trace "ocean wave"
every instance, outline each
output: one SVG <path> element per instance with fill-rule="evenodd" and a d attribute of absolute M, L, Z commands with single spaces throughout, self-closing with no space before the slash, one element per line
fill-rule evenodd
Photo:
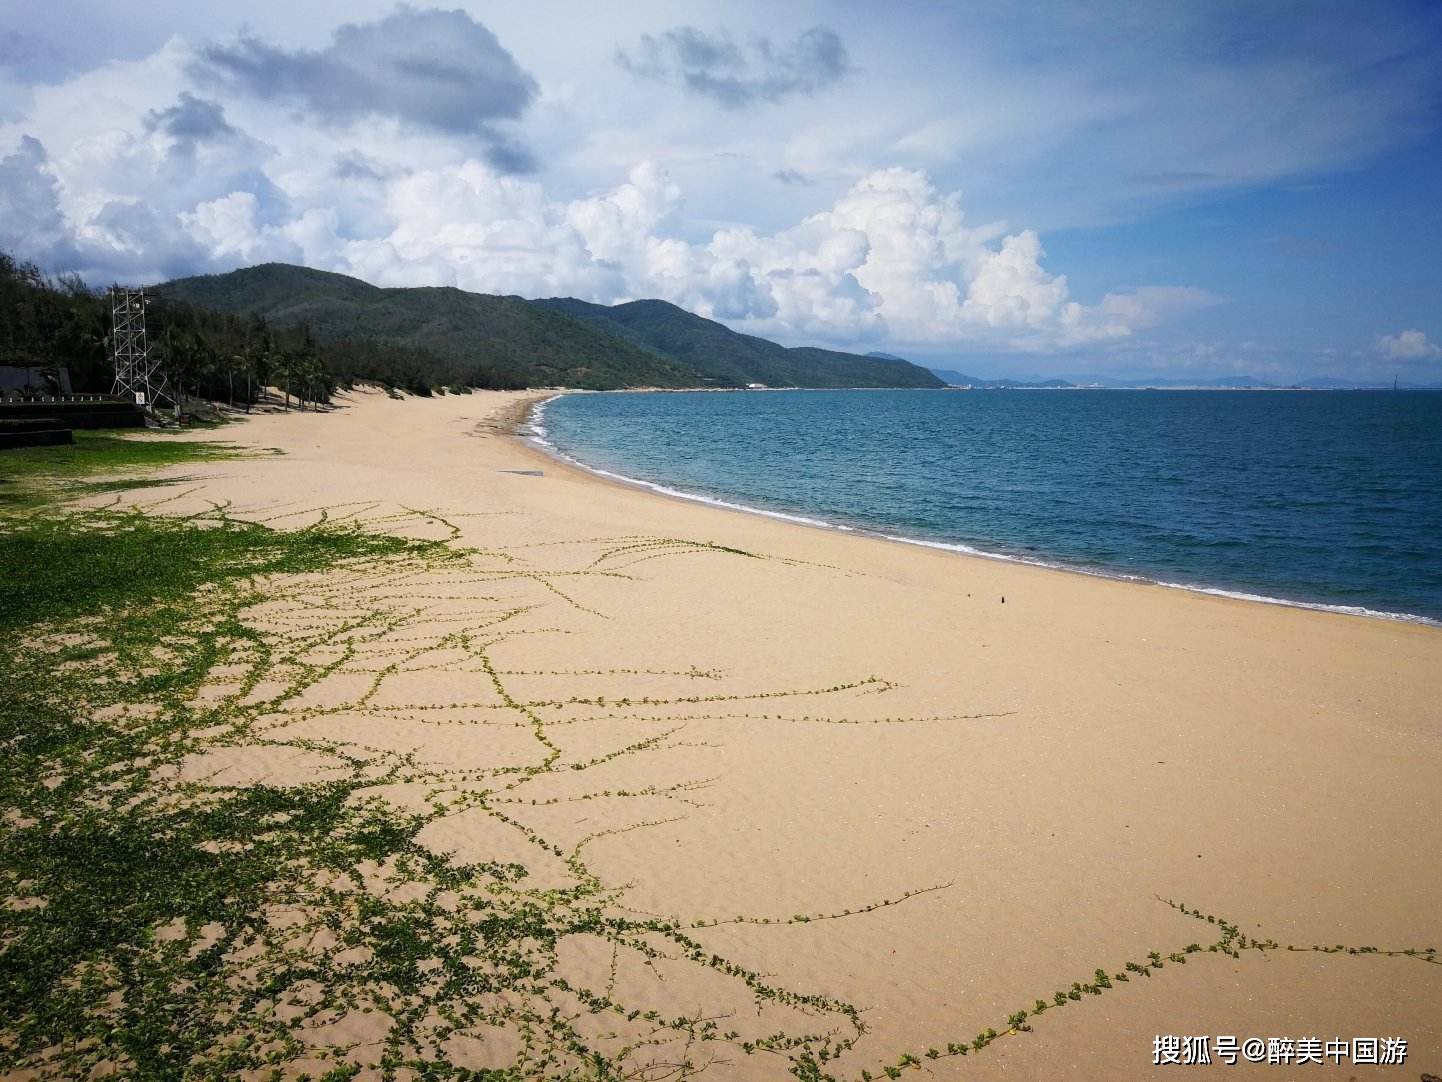
<path fill-rule="evenodd" d="M 1442 627 L 1442 620 L 1410 613 L 1381 610 L 1360 606 L 1305 601 L 1200 584 L 1165 580 L 1126 572 L 979 548 L 970 544 L 933 540 L 863 528 L 804 515 L 753 506 L 702 493 L 683 490 L 591 465 L 560 449 L 550 438 L 544 422 L 545 408 L 562 396 L 558 394 L 536 403 L 517 428 L 517 435 L 548 455 L 591 474 L 673 498 L 820 529 L 872 537 L 892 542 L 951 552 L 960 555 L 1041 568 L 1115 581 L 1155 586 L 1199 594 L 1291 608 L 1438 627 Z"/>
<path fill-rule="evenodd" d="M 1146 576 L 984 550 L 966 544 L 937 541 L 890 534 L 875 534 L 887 540 L 987 559 L 1020 564 L 1110 580 L 1156 586 L 1189 592 L 1272 605 L 1442 627 L 1442 621 L 1415 614 L 1372 609 L 1368 607 L 1304 601 L 1198 584 L 1163 580 Z"/>
<path fill-rule="evenodd" d="M 544 427 L 534 419 L 545 406 L 561 396 L 557 395 L 536 405 L 517 430 L 518 435 L 550 456 L 594 475 L 671 497 L 813 527 L 844 532 L 856 532 L 854 527 L 796 514 L 759 508 L 724 500 L 718 497 L 676 489 L 657 483 L 625 475 L 589 464 L 563 451 L 550 441 Z"/>

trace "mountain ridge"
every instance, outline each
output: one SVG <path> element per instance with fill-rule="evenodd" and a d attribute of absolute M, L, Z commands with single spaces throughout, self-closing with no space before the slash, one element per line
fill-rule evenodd
<path fill-rule="evenodd" d="M 240 317 L 258 317 L 277 327 L 306 327 L 318 340 L 399 347 L 435 357 L 436 384 L 567 386 L 591 389 L 768 385 L 822 387 L 937 387 L 942 383 L 919 365 L 808 347 L 789 347 L 740 333 L 661 300 L 641 300 L 610 307 L 568 298 L 529 300 L 518 296 L 474 293 L 453 287 L 381 287 L 347 275 L 284 263 L 267 263 L 219 274 L 174 279 L 153 288 L 161 298 Z"/>
<path fill-rule="evenodd" d="M 158 296 L 237 316 L 257 316 L 278 327 L 306 326 L 320 340 L 372 342 L 424 351 L 437 359 L 438 382 L 489 385 L 497 372 L 522 385 L 565 385 L 593 389 L 638 385 L 681 387 L 695 383 L 691 371 L 623 342 L 601 337 L 575 323 L 535 307 L 519 297 L 469 293 L 452 287 L 380 287 L 349 276 L 289 264 L 269 263 L 213 275 L 171 280 L 155 288 Z"/>
<path fill-rule="evenodd" d="M 881 358 L 810 347 L 786 347 L 759 337 L 738 332 L 665 301 L 648 299 L 607 306 L 568 297 L 540 299 L 532 303 L 583 321 L 696 368 L 706 383 L 737 386 L 758 382 L 767 386 L 844 387 L 940 387 L 942 382 L 924 368 L 898 358 Z"/>
<path fill-rule="evenodd" d="M 951 386 L 972 387 L 987 389 L 1062 389 L 1072 388 L 1076 385 L 1063 379 L 1051 379 L 1039 381 L 1029 381 L 1006 378 L 998 379 L 985 379 L 969 375 L 951 369 L 929 368 L 930 371 Z"/>

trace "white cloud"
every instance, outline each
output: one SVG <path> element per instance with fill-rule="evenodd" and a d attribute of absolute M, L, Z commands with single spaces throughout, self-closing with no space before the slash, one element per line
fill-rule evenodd
<path fill-rule="evenodd" d="M 111 128 L 82 136 L 53 162 L 34 139 L 6 163 L 32 199 L 67 191 L 66 216 L 81 266 L 108 273 L 118 265 L 143 278 L 270 260 L 302 261 L 390 285 L 432 284 L 530 296 L 574 295 L 604 303 L 654 295 L 758 333 L 834 343 L 982 344 L 1035 351 L 1117 339 L 1211 298 L 1199 290 L 1152 288 L 1108 296 L 1091 308 L 1071 298 L 1065 276 L 1046 270 L 1041 242 L 1031 230 L 1007 234 L 1001 224 L 968 224 L 957 193 L 940 193 L 921 171 L 893 168 L 866 174 L 828 208 L 772 233 L 728 225 L 692 241 L 681 189 L 655 162 L 641 162 L 610 190 L 568 201 L 552 199 L 540 182 L 504 172 L 475 158 L 408 169 L 382 153 L 374 167 L 357 173 L 354 154 L 305 162 L 294 148 L 263 146 L 229 120 L 208 139 L 177 141 L 148 112 L 135 132 Z M 66 251 L 61 237 L 47 235 L 42 257 Z M 49 233 L 59 229 L 58 206 Z"/>
<path fill-rule="evenodd" d="M 1442 356 L 1442 347 L 1431 342 L 1422 330 L 1410 329 L 1401 331 L 1395 334 L 1382 336 L 1378 341 L 1377 348 L 1386 357 L 1402 360 L 1412 360 Z"/>
<path fill-rule="evenodd" d="M 678 83 L 691 93 L 708 97 L 728 108 L 743 108 L 762 102 L 776 102 L 790 95 L 815 93 L 840 81 L 850 69 L 845 46 L 835 30 L 817 25 L 802 32 L 789 44 L 778 46 L 765 37 L 756 37 L 745 51 L 725 33 L 708 33 L 692 26 L 681 26 L 656 35 L 644 34 L 635 50 L 620 50 L 616 58 L 624 69 L 642 78 Z"/>
<path fill-rule="evenodd" d="M 1045 253 L 1034 231 L 1007 234 L 1001 223 L 967 225 L 958 193 L 941 194 L 921 171 L 892 168 L 864 176 L 830 208 L 768 238 L 747 230 L 719 233 L 704 250 L 715 259 L 748 263 L 758 283 L 776 300 L 777 312 L 769 318 L 755 313 L 759 329 L 789 337 L 812 335 L 834 340 L 878 338 L 914 345 L 980 343 L 1020 349 L 1056 348 L 1121 338 L 1172 315 L 1218 300 L 1200 289 L 1152 287 L 1107 297 L 1095 308 L 1071 299 L 1065 276 L 1051 273 L 1042 265 Z"/>
<path fill-rule="evenodd" d="M 206 247 L 212 257 L 219 263 L 235 261 L 254 263 L 274 261 L 295 261 L 303 258 L 302 248 L 289 239 L 290 226 L 265 226 L 261 220 L 260 204 L 255 195 L 247 191 L 234 191 L 222 197 L 197 205 L 193 211 L 178 213 L 178 220 L 190 236 Z"/>
<path fill-rule="evenodd" d="M 1101 312 L 1134 330 L 1153 327 L 1170 319 L 1223 303 L 1223 299 L 1208 291 L 1193 287 L 1170 287 L 1148 286 L 1125 292 L 1108 293 L 1099 304 Z"/>
<path fill-rule="evenodd" d="M 385 202 L 390 225 L 382 234 L 333 246 L 340 268 L 389 284 L 429 282 L 528 295 L 572 294 L 604 302 L 654 295 L 760 333 L 834 342 L 977 343 L 1032 350 L 1113 340 L 1218 299 L 1196 288 L 1154 287 L 1107 295 L 1098 306 L 1086 306 L 1071 298 L 1065 277 L 1046 270 L 1040 240 L 1030 230 L 1007 235 L 999 224 L 967 225 L 957 194 L 942 194 L 918 171 L 888 168 L 865 176 L 829 208 L 771 235 L 747 228 L 719 228 L 705 241 L 689 242 L 676 235 L 684 225 L 682 193 L 653 162 L 638 164 L 623 183 L 605 192 L 569 202 L 553 201 L 537 182 L 498 174 L 471 160 L 458 167 L 418 171 L 390 182 Z"/>
<path fill-rule="evenodd" d="M 462 11 L 420 10 L 401 5 L 379 21 L 337 27 L 330 44 L 323 50 L 290 50 L 244 34 L 234 43 L 204 47 L 189 67 L 194 77 L 263 99 L 297 104 L 322 123 L 347 123 L 371 117 L 388 117 L 453 136 L 474 138 L 487 145 L 486 157 L 495 168 L 521 172 L 532 167 L 530 152 L 496 130 L 494 122 L 519 119 L 539 91 L 535 79 L 517 64 L 491 31 Z"/>
<path fill-rule="evenodd" d="M 48 162 L 44 147 L 33 137 L 22 137 L 15 152 L 0 158 L 0 246 L 10 247 L 24 257 L 49 261 L 72 259 L 68 226 L 60 209 L 56 181 L 47 168 Z"/>
<path fill-rule="evenodd" d="M 149 280 L 267 260 L 299 261 L 389 285 L 434 284 L 529 296 L 572 295 L 605 303 L 655 295 L 749 331 L 788 340 L 935 350 L 969 346 L 1034 352 L 1116 342 L 1217 299 L 1200 290 L 1152 285 L 1107 295 L 1094 305 L 1074 297 L 1065 275 L 1050 269 L 1037 232 L 967 218 L 959 193 L 940 188 L 923 169 L 892 167 L 858 171 L 847 182 L 777 185 L 771 167 L 705 158 L 710 171 L 751 168 L 768 193 L 784 197 L 764 215 L 750 215 L 742 199 L 724 221 L 688 208 L 685 195 L 716 187 L 693 169 L 684 185 L 654 157 L 638 153 L 623 167 L 593 166 L 608 182 L 584 185 L 573 176 L 568 197 L 556 194 L 556 180 L 518 175 L 485 139 L 455 138 L 438 121 L 410 125 L 368 105 L 362 118 L 342 110 L 320 126 L 294 107 L 296 94 L 237 93 L 225 99 L 204 72 L 219 54 L 174 37 L 145 61 L 115 62 L 38 89 L 26 119 L 0 128 L 0 202 L 30 228 L 4 231 L 20 255 L 41 259 L 53 270 L 80 270 L 99 283 L 116 276 Z M 264 55 L 284 70 L 308 73 L 341 46 Z M 484 27 L 465 20 L 469 32 L 510 72 L 514 62 Z M 377 45 L 378 22 L 334 37 Z M 511 106 L 488 115 L 492 120 L 519 113 L 530 96 L 528 83 Z"/>

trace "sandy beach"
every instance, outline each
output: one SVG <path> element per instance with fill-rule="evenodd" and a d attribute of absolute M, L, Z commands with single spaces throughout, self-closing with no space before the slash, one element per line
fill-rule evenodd
<path fill-rule="evenodd" d="M 1263 1079 L 1442 1075 L 1442 955 L 1442 832 L 1442 629 L 1227 599 L 975 558 L 707 507 L 607 482 L 528 448 L 509 429 L 535 394 L 491 392 L 399 401 L 360 390 L 331 412 L 255 415 L 215 438 L 283 452 L 183 468 L 184 484 L 127 496 L 178 513 L 221 503 L 232 515 L 290 527 L 328 516 L 474 549 L 464 564 L 403 579 L 314 586 L 253 615 L 259 629 L 319 626 L 369 606 L 407 615 L 264 720 L 278 745 L 217 751 L 189 767 L 195 778 L 283 784 L 325 767 L 284 741 L 327 740 L 398 752 L 451 773 L 448 790 L 486 793 L 425 827 L 422 840 L 437 853 L 525 865 L 529 889 L 561 892 L 584 881 L 609 915 L 664 921 L 687 937 L 563 935 L 545 980 L 509 994 L 547 1002 L 637 1078 L 677 1077 L 685 1061 L 711 1079 L 788 1078 L 788 1036 L 833 1035 L 821 1074 L 885 1077 L 886 1068 L 943 1079 L 1150 1078 L 1157 1035 L 1319 1039 L 1395 1037 L 1408 1041 L 1404 1066 L 1221 1064 L 1184 1070 Z M 447 1046 L 456 1064 L 508 1067 L 525 1041 L 501 1023 Z M 658 1017 L 716 1020 L 701 1036 L 659 1028 Z M 367 1040 L 366 1023 L 350 1020 L 315 1041 Z M 400 810 L 428 799 L 418 783 L 385 790 Z M 588 1011 L 597 996 L 627 1011 Z"/>

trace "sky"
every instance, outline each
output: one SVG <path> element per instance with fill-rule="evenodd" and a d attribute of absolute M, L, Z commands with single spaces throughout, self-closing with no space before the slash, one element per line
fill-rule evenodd
<path fill-rule="evenodd" d="M 1434 3 L 1210 2 L 896 3 L 470 2 L 444 7 L 361 0 L 342 6 L 254 0 L 246 4 L 0 0 L 0 247 L 53 273 L 78 273 L 92 284 L 141 283 L 271 261 L 299 263 L 389 286 L 442 285 L 529 297 L 572 296 L 603 303 L 658 296 L 737 329 L 787 343 L 889 353 L 982 376 L 1209 379 L 1245 374 L 1280 383 L 1321 377 L 1442 383 L 1442 6 Z"/>

